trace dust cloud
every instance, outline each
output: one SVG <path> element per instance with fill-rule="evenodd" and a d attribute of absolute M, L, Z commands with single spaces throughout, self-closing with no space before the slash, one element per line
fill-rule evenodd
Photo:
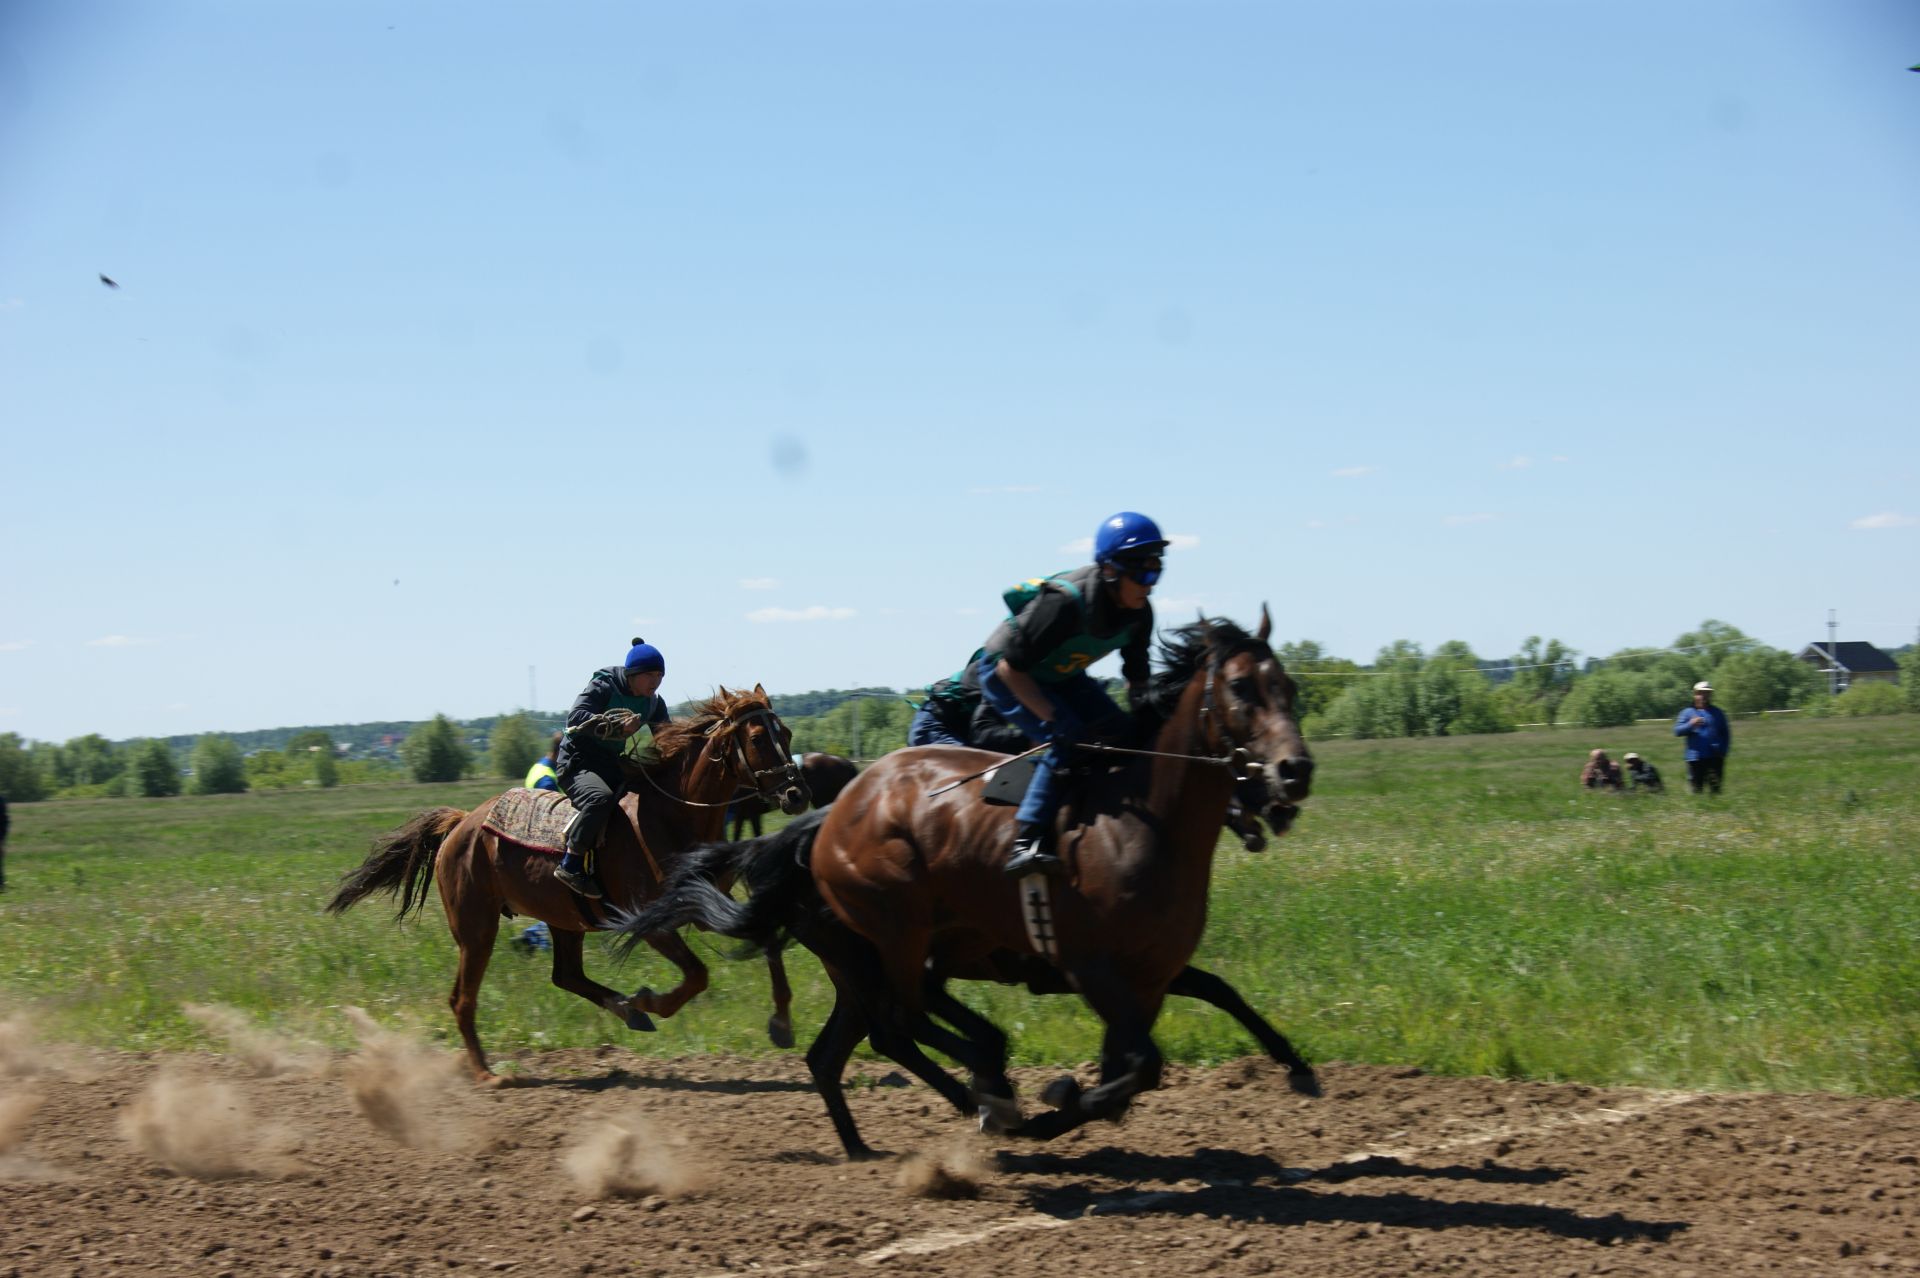
<path fill-rule="evenodd" d="M 383 1027 L 360 1007 L 343 1007 L 361 1048 L 339 1067 L 358 1109 L 379 1131 L 410 1147 L 450 1152 L 472 1149 L 479 1144 L 479 1133 L 456 1112 L 468 1089 L 457 1058 L 406 1034 Z"/>
<path fill-rule="evenodd" d="M 701 1177 L 687 1164 L 681 1140 L 660 1129 L 637 1110 L 628 1110 L 597 1119 L 563 1155 L 562 1166 L 580 1189 L 591 1198 L 660 1196 L 667 1198 L 681 1197 L 698 1188 Z"/>
<path fill-rule="evenodd" d="M 979 1197 L 988 1169 L 987 1158 L 972 1140 L 961 1139 L 939 1154 L 915 1153 L 902 1160 L 895 1178 L 896 1186 L 911 1197 L 943 1199 L 971 1199 Z"/>
<path fill-rule="evenodd" d="M 283 1151 L 287 1142 L 283 1131 L 258 1123 L 241 1093 L 228 1083 L 191 1076 L 165 1066 L 133 1104 L 121 1122 L 122 1134 L 139 1152 L 186 1176 L 205 1181 L 280 1174 L 292 1169 Z"/>
<path fill-rule="evenodd" d="M 277 1035 L 259 1026 L 238 1009 L 217 1005 L 185 1004 L 182 1009 L 187 1018 L 212 1034 L 224 1039 L 245 1064 L 256 1074 L 263 1077 L 319 1074 L 324 1068 L 327 1059 L 318 1047 Z"/>

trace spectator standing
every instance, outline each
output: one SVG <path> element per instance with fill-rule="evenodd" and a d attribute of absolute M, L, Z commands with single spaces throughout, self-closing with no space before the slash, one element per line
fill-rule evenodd
<path fill-rule="evenodd" d="M 1722 787 L 1725 759 L 1730 750 L 1731 738 L 1730 725 L 1724 711 L 1712 704 L 1713 690 L 1709 682 L 1704 680 L 1694 684 L 1692 705 L 1680 712 L 1675 721 L 1674 734 L 1686 738 L 1685 758 L 1690 792 L 1697 794 L 1706 789 L 1718 795 Z"/>
<path fill-rule="evenodd" d="M 1585 788 L 1617 791 L 1622 788 L 1621 772 L 1603 749 L 1596 748 L 1590 752 L 1589 758 L 1581 773 L 1581 783 Z"/>

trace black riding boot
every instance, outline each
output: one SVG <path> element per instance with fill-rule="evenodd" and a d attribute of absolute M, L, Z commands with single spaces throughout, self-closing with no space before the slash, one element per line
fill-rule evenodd
<path fill-rule="evenodd" d="M 1044 826 L 1024 825 L 1019 827 L 1010 858 L 1003 867 L 1004 873 L 1010 877 L 1021 878 L 1033 873 L 1052 874 L 1061 870 L 1064 864 L 1047 846 L 1049 832 Z"/>

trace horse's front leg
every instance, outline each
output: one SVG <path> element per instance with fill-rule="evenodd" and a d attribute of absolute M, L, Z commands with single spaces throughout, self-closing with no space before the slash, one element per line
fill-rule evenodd
<path fill-rule="evenodd" d="M 1289 1085 L 1295 1092 L 1314 1097 L 1322 1095 L 1321 1086 L 1313 1069 L 1296 1051 L 1286 1037 L 1249 1006 L 1231 984 L 1219 976 L 1190 965 L 1176 975 L 1168 990 L 1170 994 L 1193 998 L 1225 1011 L 1252 1034 L 1273 1060 L 1287 1067 Z"/>
<path fill-rule="evenodd" d="M 605 1009 L 632 1030 L 639 1032 L 651 1032 L 654 1026 L 643 1010 L 617 991 L 594 982 L 585 975 L 583 963 L 584 933 L 577 931 L 567 931 L 548 925 L 553 947 L 552 982 L 557 987 L 579 996 Z"/>
<path fill-rule="evenodd" d="M 784 1049 L 792 1048 L 795 1042 L 791 1018 L 792 992 L 780 950 L 770 947 L 766 954 L 774 1010 L 767 1023 L 767 1030 L 771 1042 L 777 1047 Z"/>
<path fill-rule="evenodd" d="M 690 1000 L 705 990 L 709 985 L 708 969 L 676 931 L 645 936 L 646 943 L 680 970 L 681 981 L 673 990 L 658 994 L 644 986 L 634 994 L 631 1003 L 636 1008 L 664 1018 L 671 1016 Z"/>

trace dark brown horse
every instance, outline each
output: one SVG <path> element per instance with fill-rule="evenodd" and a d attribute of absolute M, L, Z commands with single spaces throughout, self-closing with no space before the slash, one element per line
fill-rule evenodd
<path fill-rule="evenodd" d="M 1312 763 L 1294 715 L 1296 689 L 1266 643 L 1271 626 L 1264 613 L 1260 632 L 1251 635 L 1227 622 L 1201 623 L 1172 632 L 1141 717 L 1153 750 L 1087 782 L 1065 807 L 1058 843 L 1069 873 L 1051 885 L 1044 926 L 1032 926 L 1026 901 L 1034 880 L 1011 884 L 1000 871 L 1011 839 L 1012 808 L 985 805 L 976 775 L 1004 758 L 964 748 L 930 747 L 900 750 L 871 765 L 832 807 L 762 840 L 698 850 L 684 861 L 657 903 L 626 922 L 624 948 L 665 926 L 691 921 L 767 947 L 790 935 L 821 957 L 837 989 L 834 1009 L 807 1058 L 848 1156 L 867 1156 L 839 1084 L 845 1063 L 862 1037 L 967 1111 L 1010 1133 L 1048 1139 L 1092 1119 L 1117 1117 L 1138 1092 L 1158 1085 L 1162 1058 L 1149 1033 L 1168 993 L 1220 993 L 1183 977 L 1204 929 L 1213 852 L 1237 778 L 1258 784 L 1260 808 L 1283 829 L 1310 790 Z M 1046 1090 L 1052 1111 L 1022 1122 L 1005 1071 L 1005 1039 L 998 1029 L 944 993 L 945 978 L 1001 979 L 1040 962 L 1059 974 L 1098 1013 L 1106 1027 L 1099 1086 L 1083 1095 L 1068 1079 Z M 967 1089 L 925 1056 L 923 1043 L 970 1068 L 975 1084 Z M 712 886 L 737 871 L 753 894 L 740 906 Z"/>
<path fill-rule="evenodd" d="M 823 808 L 833 802 L 858 773 L 857 765 L 845 757 L 821 752 L 806 752 L 798 761 L 803 782 L 809 794 L 812 808 Z M 736 800 L 729 806 L 727 814 L 728 837 L 738 842 L 744 828 L 750 824 L 755 838 L 763 833 L 762 818 L 775 806 L 757 794 Z"/>
<path fill-rule="evenodd" d="M 683 719 L 664 725 L 655 734 L 658 762 L 633 769 L 597 856 L 597 869 L 607 893 L 604 905 L 579 897 L 552 876 L 558 857 L 526 849 L 483 828 L 495 799 L 469 812 L 447 807 L 429 810 L 378 842 L 363 864 L 347 874 L 327 909 L 337 914 L 377 891 L 400 896 L 399 919 L 423 907 L 429 874 L 435 879 L 460 955 L 450 1001 L 476 1081 L 497 1085 L 475 1030 L 475 1009 L 504 908 L 547 922 L 552 933 L 553 984 L 603 1007 L 634 1030 L 651 1030 L 649 1014 L 668 1017 L 708 986 L 707 968 L 671 929 L 641 938 L 681 970 L 680 985 L 662 995 L 643 988 L 629 999 L 585 976 L 582 962 L 584 933 L 606 928 L 611 911 L 633 911 L 657 895 L 662 877 L 689 847 L 720 837 L 727 801 L 744 787 L 790 813 L 803 810 L 807 799 L 789 752 L 790 732 L 772 711 L 763 688 L 747 693 L 720 691 Z M 790 991 L 777 951 L 767 951 L 775 1004 L 768 1031 L 777 1045 L 791 1046 Z"/>

